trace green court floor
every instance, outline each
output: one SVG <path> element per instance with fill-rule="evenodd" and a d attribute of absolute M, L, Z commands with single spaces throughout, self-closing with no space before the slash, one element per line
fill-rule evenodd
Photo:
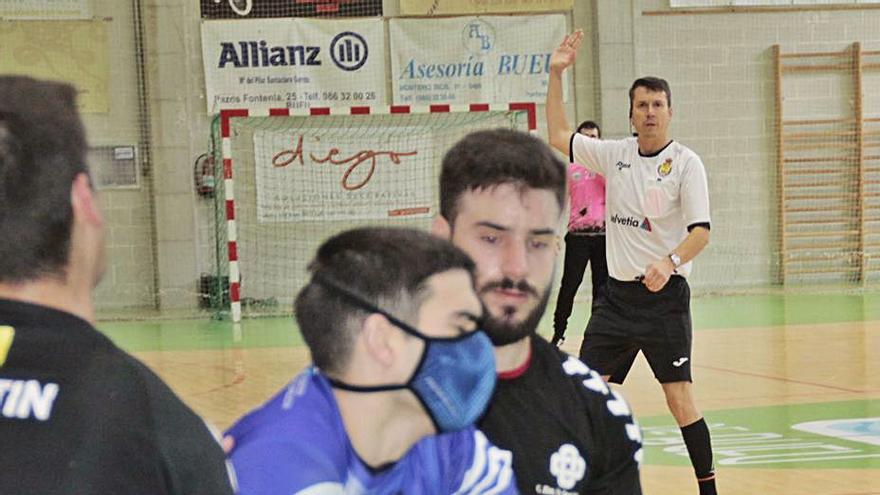
<path fill-rule="evenodd" d="M 695 331 L 723 330 L 732 328 L 872 321 L 880 320 L 880 292 L 855 294 L 794 294 L 762 295 L 708 296 L 693 298 L 692 309 Z M 98 327 L 123 348 L 132 352 L 142 351 L 212 349 L 231 347 L 251 348 L 301 345 L 302 341 L 292 318 L 261 318 L 244 320 L 239 334 L 228 320 L 213 320 L 207 312 L 203 319 L 124 321 L 100 321 Z M 579 337 L 589 317 L 589 303 L 577 303 L 569 322 L 569 338 Z M 540 333 L 545 336 L 552 333 L 552 309 L 555 299 L 551 298 L 550 307 L 541 324 Z"/>
<path fill-rule="evenodd" d="M 714 406 L 705 411 L 712 433 L 716 464 L 721 468 L 784 469 L 830 468 L 880 471 L 880 392 L 877 385 L 880 365 L 874 357 L 879 349 L 864 349 L 878 340 L 872 324 L 858 325 L 857 338 L 846 348 L 854 350 L 853 356 L 840 356 L 850 369 L 849 379 L 836 379 L 833 369 L 818 375 L 807 374 L 800 360 L 805 358 L 808 366 L 822 367 L 823 356 L 791 356 L 804 353 L 797 342 L 808 338 L 818 342 L 818 349 L 807 352 L 820 354 L 831 348 L 827 338 L 841 338 L 841 334 L 818 335 L 824 331 L 835 332 L 819 325 L 880 321 L 880 292 L 824 294 L 802 293 L 695 297 L 691 302 L 696 339 L 715 347 L 756 342 L 762 336 L 782 332 L 787 340 L 766 340 L 787 347 L 783 368 L 771 368 L 781 363 L 773 357 L 743 365 L 748 356 L 716 354 L 714 360 L 708 355 L 698 373 L 710 383 L 708 391 L 715 393 Z M 214 320 L 207 313 L 203 319 L 124 321 L 103 321 L 97 326 L 124 349 L 136 353 L 208 350 L 238 350 L 301 347 L 303 343 L 292 317 L 254 318 L 234 326 L 229 320 Z M 646 465 L 689 467 L 689 460 L 678 429 L 665 409 L 658 386 L 646 376 L 623 387 L 630 401 L 652 412 L 638 417 L 643 429 Z M 590 313 L 589 303 L 577 303 L 569 324 L 568 338 L 577 343 Z M 552 310 L 555 299 L 551 299 L 551 306 L 539 329 L 544 336 L 551 334 Z M 726 393 L 745 407 L 727 407 L 721 398 Z M 723 388 L 732 382 L 741 388 L 728 393 Z M 746 389 L 759 383 L 764 388 L 758 392 Z M 736 352 L 753 353 L 750 347 L 741 347 Z"/>

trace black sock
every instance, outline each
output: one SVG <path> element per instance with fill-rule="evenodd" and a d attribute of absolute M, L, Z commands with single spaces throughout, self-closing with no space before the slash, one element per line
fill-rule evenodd
<path fill-rule="evenodd" d="M 708 427 L 704 419 L 702 418 L 697 421 L 689 425 L 680 428 L 692 464 L 699 484 L 700 491 L 700 495 L 716 495 L 713 461 L 710 435 Z"/>
<path fill-rule="evenodd" d="M 699 495 L 717 495 L 715 483 L 715 477 L 707 480 L 698 481 L 699 491 Z"/>

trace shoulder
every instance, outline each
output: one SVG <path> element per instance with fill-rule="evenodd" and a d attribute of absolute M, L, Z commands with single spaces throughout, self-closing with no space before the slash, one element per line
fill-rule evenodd
<path fill-rule="evenodd" d="M 165 430 L 178 426 L 177 422 L 182 418 L 203 424 L 202 420 L 183 402 L 167 384 L 142 362 L 132 356 L 120 351 L 121 355 L 115 368 L 119 381 L 127 387 L 128 393 L 135 396 L 132 400 L 139 402 L 144 401 L 148 408 L 143 413 L 149 412 L 156 417 L 156 421 Z"/>
<path fill-rule="evenodd" d="M 98 346 L 91 355 L 79 375 L 75 378 L 77 391 L 96 402 L 113 401 L 114 408 L 100 408 L 93 411 L 122 420 L 128 423 L 149 422 L 146 428 L 152 428 L 152 420 L 155 401 L 179 403 L 180 407 L 185 407 L 168 387 L 145 364 L 108 342 Z"/>
<path fill-rule="evenodd" d="M 635 147 L 637 150 L 637 140 L 633 137 L 629 137 L 621 139 L 595 139 L 575 132 L 572 136 L 572 144 L 577 143 L 579 146 L 599 148 L 607 150 L 623 150 Z"/>
<path fill-rule="evenodd" d="M 160 468 L 171 493 L 231 493 L 225 458 L 216 435 L 204 420 L 186 405 L 160 378 L 143 363 L 114 346 L 96 354 L 88 371 L 90 393 L 99 404 L 102 399 L 112 401 L 113 408 L 101 408 L 101 425 L 135 445 L 140 445 L 138 459 L 129 461 Z"/>
<path fill-rule="evenodd" d="M 606 416 L 617 416 L 628 419 L 632 416 L 630 408 L 620 393 L 611 388 L 598 373 L 581 360 L 558 349 L 539 336 L 534 336 L 533 341 L 533 348 L 536 356 L 544 356 L 552 366 L 550 369 L 558 372 L 557 379 L 570 381 L 578 391 L 581 398 L 590 408 L 596 408 Z"/>
<path fill-rule="evenodd" d="M 427 437 L 418 443 L 411 453 L 423 464 L 417 472 L 426 473 L 436 469 L 438 481 L 448 485 L 449 490 L 455 493 L 487 494 L 492 493 L 514 493 L 516 484 L 512 464 L 512 453 L 491 443 L 483 433 L 473 426 L 463 430 Z"/>
<path fill-rule="evenodd" d="M 228 431 L 236 440 L 236 445 L 241 446 L 253 442 L 290 442 L 296 444 L 304 443 L 296 439 L 311 438 L 342 439 L 347 438 L 339 416 L 338 410 L 329 387 L 314 368 L 308 368 L 295 377 L 283 388 L 265 403 L 241 418 Z"/>
<path fill-rule="evenodd" d="M 703 166 L 703 162 L 698 154 L 690 148 L 674 140 L 671 147 L 672 148 L 673 154 L 684 166 L 692 166 L 697 165 L 701 167 Z"/>
<path fill-rule="evenodd" d="M 311 487 L 320 491 L 306 493 L 334 493 L 331 488 L 346 479 L 347 465 L 347 437 L 344 430 L 336 424 L 337 408 L 326 396 L 320 379 L 311 369 L 303 372 L 265 404 L 237 421 L 227 433 L 235 439 L 235 449 L 230 455 L 242 493 L 293 493 Z"/>

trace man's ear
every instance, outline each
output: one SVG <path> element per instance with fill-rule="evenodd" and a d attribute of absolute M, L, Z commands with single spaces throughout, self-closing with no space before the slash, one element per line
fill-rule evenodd
<path fill-rule="evenodd" d="M 436 236 L 441 238 L 447 240 L 451 239 L 451 226 L 447 220 L 443 216 L 438 214 L 434 218 L 432 222 L 431 229 L 431 233 Z"/>
<path fill-rule="evenodd" d="M 393 341 L 397 334 L 392 330 L 392 326 L 384 316 L 377 313 L 373 313 L 364 320 L 361 331 L 361 336 L 364 346 L 369 354 L 379 363 L 387 368 L 391 366 L 395 363 L 397 349 Z"/>
<path fill-rule="evenodd" d="M 103 218 L 95 192 L 92 188 L 87 174 L 83 173 L 79 173 L 74 179 L 71 186 L 71 204 L 75 218 L 81 219 L 93 225 L 98 226 L 103 225 Z"/>

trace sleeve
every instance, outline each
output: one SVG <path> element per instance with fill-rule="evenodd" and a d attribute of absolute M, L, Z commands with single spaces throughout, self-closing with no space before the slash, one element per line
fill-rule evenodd
<path fill-rule="evenodd" d="M 710 223 L 710 214 L 707 178 L 704 165 L 697 155 L 693 154 L 687 162 L 687 165 L 683 172 L 681 187 L 681 205 L 686 227 L 699 223 Z"/>
<path fill-rule="evenodd" d="M 607 175 L 606 171 L 612 164 L 609 163 L 614 148 L 617 142 L 609 140 L 594 139 L 575 132 L 571 137 L 569 158 L 572 161 L 583 165 L 590 170 L 605 176 Z"/>
<path fill-rule="evenodd" d="M 633 417 L 629 405 L 620 393 L 610 388 L 600 375 L 577 358 L 568 355 L 564 356 L 563 368 L 568 376 L 578 383 L 581 394 L 581 400 L 588 413 L 593 431 L 594 452 L 602 454 L 594 457 L 585 494 L 590 495 L 641 495 L 640 474 L 639 470 L 643 455 L 641 430 Z"/>
<path fill-rule="evenodd" d="M 234 479 L 218 440 L 204 421 L 190 409 L 157 377 L 138 362 L 141 376 L 149 394 L 150 417 L 154 427 L 154 441 L 159 454 L 169 493 L 193 495 L 208 494 L 233 494 Z"/>
<path fill-rule="evenodd" d="M 323 430 L 307 430 L 295 429 L 294 422 L 282 421 L 280 426 L 277 418 L 271 415 L 272 409 L 260 408 L 240 419 L 227 433 L 235 438 L 236 444 L 229 458 L 233 467 L 240 495 L 268 495 L 315 494 L 340 495 L 345 491 L 340 479 L 345 479 L 338 466 L 345 466 L 345 460 L 334 457 L 335 451 L 326 447 L 334 442 L 328 437 L 321 438 Z"/>
<path fill-rule="evenodd" d="M 263 438 L 256 440 L 245 439 L 229 457 L 234 468 L 240 495 L 269 495 L 312 494 L 343 495 L 345 486 L 339 481 L 333 461 L 318 449 L 311 449 L 308 453 L 296 446 L 306 447 L 306 443 L 294 444 Z"/>
<path fill-rule="evenodd" d="M 518 493 L 516 481 L 512 465 L 512 453 L 493 445 L 482 432 L 473 427 L 461 431 L 437 436 L 437 453 L 440 458 L 437 463 L 445 472 L 440 472 L 440 479 L 448 482 L 447 489 L 442 493 L 477 495 L 514 495 Z"/>

